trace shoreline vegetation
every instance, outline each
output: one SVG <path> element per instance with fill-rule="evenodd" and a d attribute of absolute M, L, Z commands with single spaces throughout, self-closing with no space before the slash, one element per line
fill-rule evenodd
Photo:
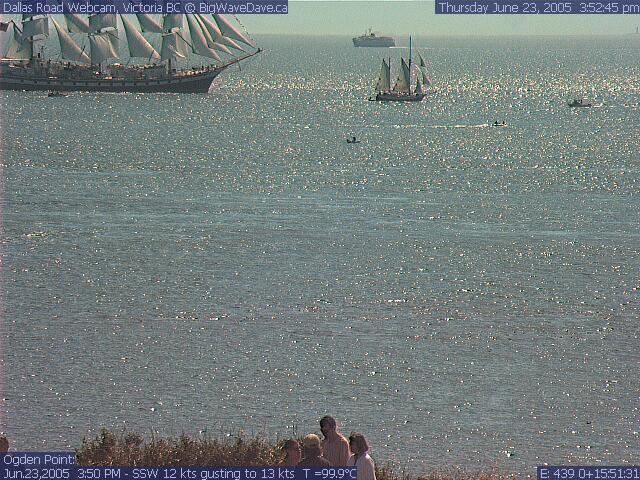
<path fill-rule="evenodd" d="M 84 466 L 215 466 L 222 467 L 253 466 L 274 466 L 282 459 L 282 447 L 286 439 L 272 441 L 258 437 L 250 437 L 241 433 L 222 439 L 205 436 L 192 437 L 184 434 L 175 438 L 163 438 L 152 436 L 149 440 L 136 433 L 128 432 L 117 434 L 103 428 L 99 434 L 93 439 L 84 438 L 81 445 L 76 451 L 78 464 Z M 393 467 L 390 463 L 384 463 L 376 457 L 376 480 L 503 480 L 516 478 L 514 476 L 498 472 L 494 469 L 471 473 L 455 467 L 421 474 L 411 474 Z"/>

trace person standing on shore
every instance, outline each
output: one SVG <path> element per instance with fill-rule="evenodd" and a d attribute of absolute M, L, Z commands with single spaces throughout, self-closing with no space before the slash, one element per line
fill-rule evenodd
<path fill-rule="evenodd" d="M 370 449 L 369 445 L 363 434 L 359 433 L 352 433 L 349 438 L 349 443 L 351 451 L 353 454 L 350 458 L 347 465 L 357 467 L 357 480 L 376 480 L 375 469 L 374 463 L 368 453 Z"/>
<path fill-rule="evenodd" d="M 343 435 L 338 432 L 336 420 L 330 416 L 324 416 L 320 421 L 320 426 L 324 439 L 322 442 L 323 455 L 332 465 L 337 467 L 342 466 L 346 466 L 351 454 L 348 441 Z"/>
<path fill-rule="evenodd" d="M 299 444 L 296 440 L 290 439 L 285 442 L 283 446 L 283 450 L 285 454 L 285 458 L 276 465 L 278 466 L 289 467 L 293 467 L 297 466 L 300 461 L 301 457 L 301 448 Z"/>
<path fill-rule="evenodd" d="M 328 460 L 322 456 L 322 451 L 320 437 L 314 434 L 307 434 L 303 440 L 303 457 L 298 464 L 298 466 L 328 467 L 332 466 Z"/>

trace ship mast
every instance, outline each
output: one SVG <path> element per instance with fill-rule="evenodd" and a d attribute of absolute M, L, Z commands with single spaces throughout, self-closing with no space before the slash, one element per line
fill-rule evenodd
<path fill-rule="evenodd" d="M 412 53 L 412 38 L 410 35 L 409 40 L 409 61 L 408 65 L 409 71 L 409 76 L 408 80 L 409 84 L 408 88 L 409 90 L 409 94 L 411 94 L 411 73 Z"/>

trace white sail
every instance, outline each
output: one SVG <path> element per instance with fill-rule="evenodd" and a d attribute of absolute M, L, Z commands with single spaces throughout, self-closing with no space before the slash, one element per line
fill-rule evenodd
<path fill-rule="evenodd" d="M 239 50 L 243 52 L 247 51 L 241 46 L 233 40 L 224 36 L 223 35 L 220 39 L 220 43 L 224 45 L 225 46 Z"/>
<path fill-rule="evenodd" d="M 421 78 L 423 86 L 431 86 L 432 82 L 425 72 L 424 68 L 421 68 L 417 67 L 417 71 L 420 78 Z"/>
<path fill-rule="evenodd" d="M 163 23 L 163 30 L 166 32 L 171 32 L 175 28 L 183 28 L 183 14 L 168 14 L 164 16 Z"/>
<path fill-rule="evenodd" d="M 61 55 L 63 59 L 68 60 L 86 63 L 92 62 L 85 52 L 78 46 L 64 29 L 57 23 L 52 16 L 51 19 L 57 32 L 61 49 Z"/>
<path fill-rule="evenodd" d="M 396 83 L 393 88 L 393 91 L 399 93 L 409 93 L 410 89 L 409 84 L 410 86 L 410 81 L 409 68 L 404 59 L 401 59 L 401 68 Z"/>
<path fill-rule="evenodd" d="M 216 24 L 211 20 L 197 13 L 196 18 L 204 25 L 205 29 L 209 34 L 213 42 L 214 43 L 208 43 L 209 47 L 221 51 L 230 55 L 234 55 L 228 47 L 234 48 L 235 43 L 229 39 L 225 38 Z"/>
<path fill-rule="evenodd" d="M 186 48 L 184 40 L 175 32 L 169 32 L 171 33 L 164 34 L 162 39 L 161 58 L 163 60 L 167 60 L 175 58 L 186 58 Z"/>
<path fill-rule="evenodd" d="M 65 20 L 66 20 L 67 28 L 69 33 L 89 33 L 92 31 L 88 21 L 79 14 L 64 14 Z"/>
<path fill-rule="evenodd" d="M 117 18 L 116 14 L 94 14 L 89 16 L 89 24 L 92 32 L 99 32 L 103 29 L 109 28 L 113 28 L 117 29 Z"/>
<path fill-rule="evenodd" d="M 33 54 L 33 44 L 32 40 L 23 35 L 21 31 L 16 26 L 14 22 L 13 27 L 13 35 L 7 51 L 4 56 L 5 58 L 27 60 L 32 58 Z"/>
<path fill-rule="evenodd" d="M 430 86 L 432 83 L 430 79 L 426 74 L 427 70 L 426 65 L 423 58 L 419 52 L 418 51 L 419 65 L 417 69 L 417 70 L 422 79 L 422 84 L 426 86 Z"/>
<path fill-rule="evenodd" d="M 229 23 L 224 17 L 220 15 L 214 14 L 213 17 L 221 31 L 224 36 L 229 38 L 243 43 L 251 47 L 255 48 L 255 44 L 249 39 Z"/>
<path fill-rule="evenodd" d="M 209 31 L 206 27 L 204 23 L 200 18 L 200 16 L 196 14 L 197 15 L 189 15 L 187 21 L 196 22 L 199 28 L 199 30 L 202 34 L 205 40 L 208 47 L 213 48 L 214 41 Z M 191 30 L 191 23 L 189 23 L 190 27 Z M 190 21 L 189 19 L 190 16 Z"/>
<path fill-rule="evenodd" d="M 208 46 L 207 41 L 202 28 L 196 19 L 191 15 L 187 15 L 187 20 L 191 36 L 191 45 L 193 53 L 220 61 L 221 59 L 219 55 Z"/>
<path fill-rule="evenodd" d="M 381 92 L 388 92 L 390 89 L 390 67 L 383 58 L 380 74 L 376 87 L 376 91 Z"/>
<path fill-rule="evenodd" d="M 132 57 L 136 57 L 152 59 L 160 59 L 160 55 L 158 53 L 153 47 L 135 27 L 131 21 L 124 15 L 121 15 L 121 18 L 127 39 L 127 43 L 131 58 Z"/>
<path fill-rule="evenodd" d="M 22 24 L 23 28 L 22 35 L 25 37 L 31 37 L 42 34 L 49 36 L 49 30 L 48 17 L 39 17 L 37 18 L 32 18 L 28 20 L 24 20 Z"/>
<path fill-rule="evenodd" d="M 91 55 L 91 63 L 95 65 L 101 64 L 106 60 L 119 57 L 117 49 L 118 39 L 113 33 L 102 33 L 89 36 Z"/>
<path fill-rule="evenodd" d="M 420 78 L 417 78 L 416 83 L 415 92 L 413 92 L 417 95 L 423 94 L 424 93 L 422 87 L 420 80 Z"/>
<path fill-rule="evenodd" d="M 152 16 L 148 14 L 136 14 L 137 18 L 141 28 L 141 32 L 159 33 L 163 33 L 162 25 Z"/>

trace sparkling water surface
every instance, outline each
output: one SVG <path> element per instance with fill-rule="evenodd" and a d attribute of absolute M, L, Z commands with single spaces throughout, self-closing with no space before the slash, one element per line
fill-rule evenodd
<path fill-rule="evenodd" d="M 65 450 L 105 428 L 166 435 L 248 433 L 278 438 L 318 431 L 317 419 L 328 413 L 338 417 L 344 432 L 361 431 L 371 440 L 374 458 L 418 472 L 453 465 L 534 475 L 535 464 L 640 464 L 639 250 L 640 42 L 631 36 L 590 38 L 416 38 L 438 90 L 418 105 L 367 102 L 384 55 L 396 66 L 402 49 L 354 49 L 349 38 L 262 37 L 264 54 L 219 76 L 208 95 L 71 94 L 63 98 L 47 98 L 45 93 L 0 92 L 2 181 L 2 429 L 8 433 L 14 449 Z M 565 102 L 582 95 L 596 102 L 595 109 L 569 109 Z M 348 146 L 344 139 L 353 134 L 363 143 Z M 496 120 L 508 122 L 506 129 L 488 126 Z"/>

